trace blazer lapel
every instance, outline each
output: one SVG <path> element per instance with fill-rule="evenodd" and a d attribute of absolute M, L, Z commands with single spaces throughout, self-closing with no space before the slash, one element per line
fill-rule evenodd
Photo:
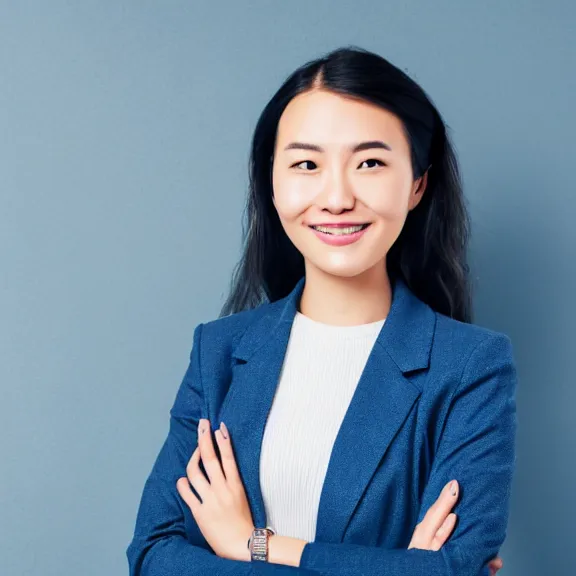
<path fill-rule="evenodd" d="M 340 542 L 357 504 L 392 440 L 405 420 L 421 392 L 420 388 L 405 377 L 403 373 L 427 367 L 435 322 L 435 313 L 411 292 L 401 279 L 393 281 L 393 295 L 391 308 L 367 361 L 333 446 L 320 498 L 315 541 Z M 292 325 L 306 278 L 302 278 L 288 296 L 271 304 L 268 312 L 248 327 L 232 353 L 233 384 L 224 401 L 218 421 L 223 420 L 230 429 L 235 454 L 256 526 L 266 525 L 266 514 L 260 487 L 259 469 L 262 439 L 266 422 L 280 376 Z"/>
<path fill-rule="evenodd" d="M 223 420 L 229 429 L 236 460 L 250 506 L 255 526 L 262 527 L 266 525 L 266 513 L 260 486 L 260 464 L 261 448 L 265 426 L 279 380 L 292 326 L 304 284 L 303 276 L 288 296 L 270 304 L 267 313 L 249 325 L 232 352 L 232 385 L 221 407 L 218 423 Z"/>

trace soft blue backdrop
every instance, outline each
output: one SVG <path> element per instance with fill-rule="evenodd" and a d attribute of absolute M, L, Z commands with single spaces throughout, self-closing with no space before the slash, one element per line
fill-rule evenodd
<path fill-rule="evenodd" d="M 505 562 L 502 576 L 573 575 L 576 571 L 573 549 L 576 486 L 573 359 L 576 346 L 575 189 L 572 171 L 575 165 L 576 7 L 570 0 L 402 1 L 199 2 L 195 1 L 0 1 L 0 574 L 8 576 L 127 575 L 126 553 L 143 484 L 168 429 L 168 413 L 187 365 L 194 325 L 217 316 L 239 248 L 249 140 L 259 112 L 287 74 L 303 62 L 340 45 L 356 44 L 383 54 L 419 81 L 436 102 L 450 127 L 461 162 L 474 223 L 473 259 L 477 289 L 477 322 L 509 334 L 515 347 L 520 379 L 518 461 L 508 538 L 501 552 Z"/>

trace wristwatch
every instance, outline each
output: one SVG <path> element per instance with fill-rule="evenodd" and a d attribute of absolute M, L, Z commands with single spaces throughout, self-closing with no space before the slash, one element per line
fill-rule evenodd
<path fill-rule="evenodd" d="M 251 557 L 251 561 L 268 561 L 268 545 L 269 537 L 277 533 L 272 527 L 268 526 L 265 528 L 255 528 L 252 533 L 251 537 L 248 541 L 248 548 L 250 551 Z"/>

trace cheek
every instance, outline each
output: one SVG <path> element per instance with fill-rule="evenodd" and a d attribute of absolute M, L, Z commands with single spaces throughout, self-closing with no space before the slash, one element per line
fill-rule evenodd
<path fill-rule="evenodd" d="M 403 195 L 392 193 L 382 193 L 365 198 L 363 202 L 369 209 L 379 217 L 389 221 L 393 221 L 403 219 L 407 212 L 407 203 L 406 199 Z"/>
<path fill-rule="evenodd" d="M 282 219 L 289 220 L 294 219 L 307 210 L 311 202 L 312 195 L 301 185 L 285 183 L 274 187 L 274 202 L 279 215 Z"/>
<path fill-rule="evenodd" d="M 388 178 L 384 180 L 376 181 L 370 185 L 358 187 L 357 192 L 357 199 L 361 201 L 366 207 L 379 217 L 389 221 L 403 220 L 408 210 L 408 201 L 410 186 L 409 181 L 398 178 Z"/>

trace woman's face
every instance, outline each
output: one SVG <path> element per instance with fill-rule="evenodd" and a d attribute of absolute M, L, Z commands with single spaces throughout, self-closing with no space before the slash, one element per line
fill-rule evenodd
<path fill-rule="evenodd" d="M 288 104 L 279 121 L 273 167 L 274 204 L 286 234 L 305 259 L 307 274 L 312 266 L 330 274 L 349 277 L 358 275 L 385 263 L 386 254 L 399 235 L 408 213 L 421 199 L 426 183 L 425 177 L 413 181 L 409 146 L 400 121 L 395 115 L 373 104 L 347 98 L 322 89 L 299 94 Z M 341 230 L 347 234 L 336 235 L 337 230 L 316 231 L 313 225 L 369 224 L 363 231 Z"/>

